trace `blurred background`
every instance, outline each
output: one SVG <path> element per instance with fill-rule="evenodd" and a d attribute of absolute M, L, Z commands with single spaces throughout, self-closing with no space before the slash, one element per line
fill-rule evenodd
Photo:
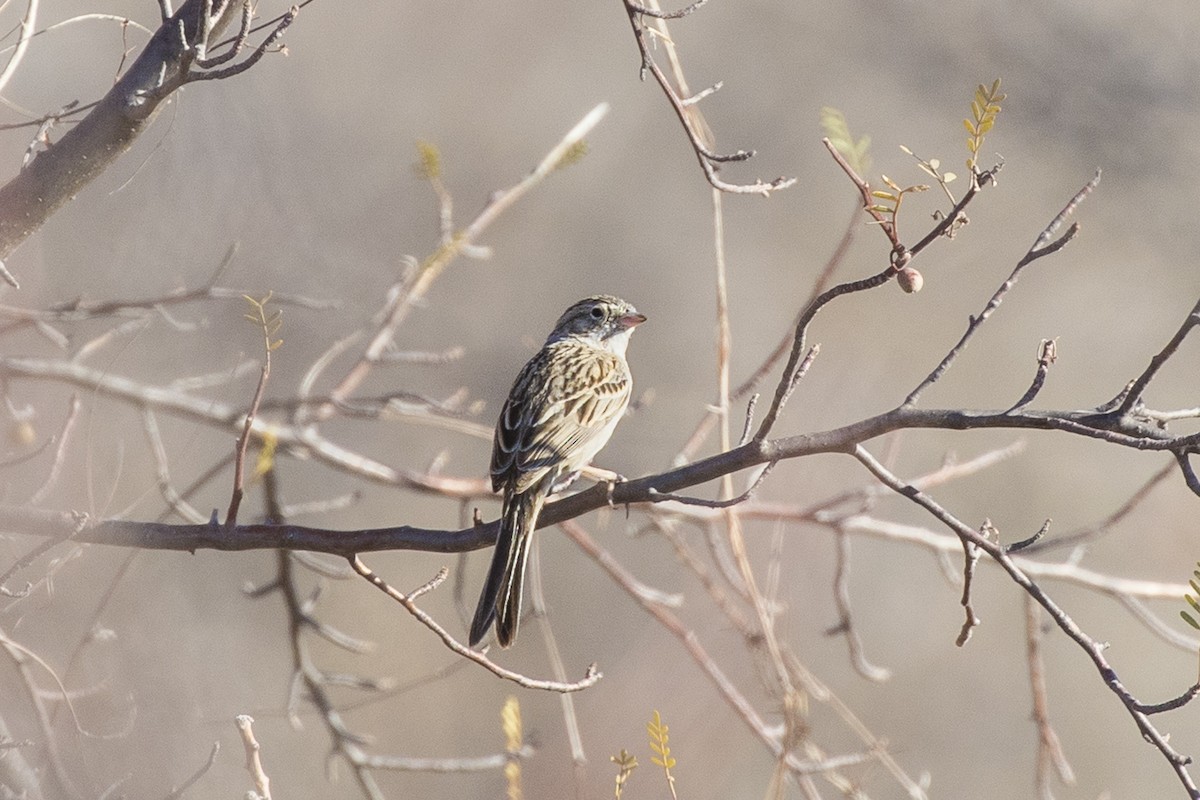
<path fill-rule="evenodd" d="M 137 299 L 204 284 L 233 242 L 240 247 L 221 283 L 260 297 L 271 290 L 338 302 L 334 310 L 286 309 L 267 396 L 289 398 L 310 365 L 334 341 L 368 324 L 407 263 L 435 250 L 439 236 L 436 196 L 413 168 L 418 140 L 436 144 L 460 227 L 498 190 L 516 182 L 596 103 L 612 104 L 580 162 L 555 174 L 486 231 L 489 260 L 456 260 L 398 332 L 400 349 L 465 348 L 449 365 L 378 368 L 362 394 L 406 390 L 441 399 L 462 391 L 489 428 L 514 376 L 568 304 L 592 292 L 619 293 L 649 316 L 628 354 L 644 403 L 619 429 L 597 463 L 631 477 L 666 470 L 716 394 L 712 194 L 659 87 L 638 79 L 639 55 L 621 3 L 322 3 L 306 6 L 275 53 L 237 79 L 186 86 L 117 165 L 60 212 L 6 263 L 23 288 L 2 288 L 2 304 L 38 309 L 72 299 Z M 734 383 L 741 383 L 783 336 L 858 204 L 857 192 L 821 146 L 820 108 L 840 108 L 856 135 L 871 135 L 874 169 L 905 185 L 927 181 L 900 144 L 964 176 L 964 119 L 976 85 L 1001 77 L 1007 98 L 980 162 L 1004 158 L 1004 171 L 969 209 L 970 225 L 919 258 L 925 290 L 909 296 L 890 285 L 827 307 L 811 331 L 822 352 L 776 429 L 777 436 L 836 427 L 894 407 L 938 361 L 1051 219 L 1099 167 L 1104 180 L 1076 214 L 1083 233 L 1061 253 L 1034 265 L 947 376 L 923 397 L 924 407 L 1007 408 L 1030 384 L 1041 339 L 1057 338 L 1059 359 L 1035 407 L 1081 409 L 1110 399 L 1174 333 L 1200 292 L 1195 204 L 1200 177 L 1200 10 L 1193 2 L 790 2 L 713 2 L 669 27 L 693 89 L 724 83 L 702 106 L 719 150 L 756 149 L 758 156 L 721 174 L 735 183 L 794 175 L 798 185 L 769 197 L 724 197 Z M 62 754 L 86 793 L 160 797 L 202 765 L 214 740 L 224 747 L 193 796 L 231 796 L 249 787 L 232 718 L 251 713 L 277 797 L 361 797 L 343 764 L 325 762 L 330 740 L 307 707 L 299 732 L 285 718 L 291 657 L 279 597 L 251 600 L 241 590 L 273 575 L 272 553 L 145 553 L 118 585 L 71 686 L 98 689 L 78 703 L 86 737 L 59 720 Z M 1022 593 L 998 570 L 982 565 L 974 593 L 982 627 L 959 649 L 960 595 L 925 549 L 856 538 L 850 588 L 867 657 L 892 671 L 890 682 L 869 683 L 851 669 L 832 596 L 836 543 L 826 529 L 748 523 L 752 560 L 765 571 L 779 536 L 781 636 L 935 798 L 1033 797 L 1036 743 L 1025 654 Z M 523 766 L 526 797 L 610 796 L 615 769 L 607 759 L 624 747 L 642 760 L 625 797 L 665 796 L 646 746 L 645 723 L 656 708 L 670 726 L 680 797 L 757 797 L 767 789 L 773 760 L 680 646 L 556 529 L 538 536 L 550 619 L 572 680 L 597 661 L 605 679 L 575 698 L 589 765 L 575 776 L 557 695 L 522 690 L 472 665 L 346 714 L 379 754 L 458 758 L 502 751 L 500 705 L 515 693 L 537 755 Z M 1009 542 L 1031 535 L 1049 517 L 1062 533 L 1105 519 L 1168 459 L 1047 432 L 915 432 L 870 446 L 908 477 L 1023 439 L 1021 455 L 934 494 L 970 525 L 989 517 Z M 1185 792 L 1077 647 L 1053 629 L 1044 640 L 1051 717 L 1079 780 L 1059 797 L 1180 798 Z M 48 507 L 151 520 L 164 509 L 136 410 L 84 391 L 77 439 Z M 172 318 L 127 331 L 87 358 L 92 368 L 154 384 L 232 369 L 262 347 L 239 299 L 173 308 Z M 659 536 L 635 535 L 647 518 L 637 510 L 587 515 L 580 522 L 644 582 L 685 599 L 678 613 L 773 725 L 780 719 L 740 639 Z M 78 20 L 35 39 L 4 97 L 38 114 L 101 96 L 145 34 L 100 18 Z M 93 547 L 20 573 L 14 580 L 54 579 L 0 614 L 5 632 L 61 670 L 128 553 Z M 458 661 L 425 628 L 360 580 L 326 586 L 319 617 L 378 646 L 364 657 L 312 644 L 324 668 L 412 682 Z M 1129 577 L 1182 583 L 1200 557 L 1194 495 L 1173 475 L 1127 520 L 1081 552 L 1085 567 Z M 1196 679 L 1196 653 L 1167 646 L 1111 599 L 1059 582 L 1045 588 L 1099 641 L 1130 691 L 1147 703 L 1175 697 Z M 361 492 L 351 507 L 294 521 L 327 527 L 460 526 L 459 504 L 379 486 L 288 458 L 279 464 L 284 499 L 301 503 Z M 334 440 L 393 466 L 483 478 L 490 442 L 404 422 L 333 420 L 322 428 Z M 828 456 L 781 464 L 760 492 L 763 499 L 807 504 L 871 480 L 849 457 Z M 463 595 L 472 606 L 491 553 L 376 554 L 367 563 L 402 591 L 423 584 L 442 566 L 465 571 Z M 162 416 L 174 481 L 184 486 L 233 448 L 233 434 Z M 504 778 L 495 771 L 468 775 L 376 774 L 387 796 L 501 796 Z M 1197 342 L 1188 342 L 1152 387 L 1148 403 L 1160 409 L 1196 406 Z M 7 387 L 12 403 L 33 408 L 39 436 L 58 430 L 71 389 L 25 381 Z M 886 239 L 864 225 L 838 276 L 863 277 L 886 266 Z M 1182 754 L 1200 754 L 1200 711 L 1195 704 L 1155 720 Z M 532 624 L 500 663 L 539 677 L 552 674 L 542 639 Z M 827 707 L 814 704 L 811 736 L 833 755 L 862 747 Z M 7 474 L 6 502 L 22 502 L 45 478 L 50 452 Z M 15 739 L 38 737 L 5 666 L 0 702 Z M 847 771 L 870 798 L 905 796 L 884 769 L 874 762 Z M 47 339 L 29 330 L 4 339 L 6 355 L 63 357 Z M 914 200 L 900 232 L 915 241 L 943 199 L 933 190 Z M 465 636 L 449 583 L 421 602 L 454 633 Z M 158 27 L 155 2 L 99 3 L 93 10 Z M 15 175 L 32 131 L 0 134 L 0 169 Z M 238 406 L 250 401 L 255 372 L 199 393 Z M 876 515 L 933 528 L 933 522 L 898 499 L 881 500 Z M 212 482 L 194 502 L 202 509 L 227 506 L 232 475 Z M 28 551 L 29 538 L 0 539 L 0 569 Z M 42 28 L 85 10 L 52 3 L 37 21 Z M 1182 633 L 1178 600 L 1151 609 Z M 113 326 L 107 322 L 67 330 L 80 343 Z M 9 30 L 25 11 L 11 5 L 0 13 Z M 261 496 L 251 493 L 243 515 L 260 513 Z M 286 9 L 264 1 L 263 19 Z"/>

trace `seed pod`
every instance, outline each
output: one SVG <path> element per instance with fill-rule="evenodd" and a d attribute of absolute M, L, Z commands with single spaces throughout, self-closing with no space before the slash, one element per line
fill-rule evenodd
<path fill-rule="evenodd" d="M 903 267 L 897 274 L 897 280 L 900 287 L 906 293 L 915 293 L 920 291 L 923 286 L 923 276 L 919 271 L 911 267 Z"/>

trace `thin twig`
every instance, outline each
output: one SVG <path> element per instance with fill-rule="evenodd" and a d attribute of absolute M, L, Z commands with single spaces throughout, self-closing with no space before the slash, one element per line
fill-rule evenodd
<path fill-rule="evenodd" d="M 748 442 L 751 436 L 754 417 L 754 413 L 759 396 L 756 392 L 750 398 L 747 404 L 744 423 L 742 432 L 738 442 L 738 446 L 742 446 Z"/>
<path fill-rule="evenodd" d="M 505 212 L 563 165 L 564 159 L 579 146 L 610 109 L 608 103 L 601 103 L 593 108 L 549 151 L 532 171 L 511 187 L 493 192 L 485 206 L 471 222 L 409 273 L 395 289 L 381 315 L 381 321 L 358 360 L 346 373 L 330 393 L 334 401 L 345 401 L 366 379 L 371 370 L 393 347 L 395 333 L 413 306 L 421 300 L 436 280 L 457 256 L 476 243 L 479 237 Z M 328 418 L 336 411 L 336 403 L 331 403 L 312 412 L 311 416 L 318 421 Z"/>
<path fill-rule="evenodd" d="M 56 484 L 61 474 L 65 461 L 66 450 L 76 423 L 82 405 L 77 394 L 73 393 L 69 401 L 67 415 L 56 438 L 58 443 L 50 470 L 41 487 L 31 496 L 29 503 L 36 506 L 42 503 Z M 0 580 L 0 586 L 5 581 Z"/>
<path fill-rule="evenodd" d="M 1040 608 L 1031 596 L 1024 596 L 1027 662 L 1033 702 L 1033 719 L 1038 731 L 1038 748 L 1035 772 L 1035 780 L 1041 797 L 1045 800 L 1053 800 L 1049 787 L 1049 771 L 1052 766 L 1057 773 L 1060 781 L 1069 786 L 1075 785 L 1075 776 L 1057 735 L 1049 720 L 1048 703 L 1041 646 L 1041 629 Z"/>
<path fill-rule="evenodd" d="M 187 790 L 202 778 L 214 764 L 219 753 L 220 749 L 220 741 L 214 741 L 208 757 L 207 761 L 182 784 L 178 787 L 174 789 L 165 796 L 165 800 L 174 800 L 183 796 Z"/>
<path fill-rule="evenodd" d="M 1057 342 L 1053 339 L 1043 339 L 1040 344 L 1037 370 L 1030 386 L 1018 401 L 1006 411 L 1009 413 L 1023 409 L 1033 401 L 1040 392 L 1043 387 L 1050 368 L 1055 362 L 1057 358 Z"/>
<path fill-rule="evenodd" d="M 891 678 L 891 670 L 872 664 L 866 657 L 861 638 L 853 624 L 849 586 L 850 560 L 850 537 L 846 532 L 837 534 L 837 560 L 834 579 L 834 597 L 840 618 L 837 626 L 825 632 L 829 634 L 837 633 L 845 637 L 849 651 L 851 663 L 862 677 L 873 682 L 884 682 Z"/>
<path fill-rule="evenodd" d="M 185 82 L 191 82 L 226 79 L 242 73 L 253 67 L 274 46 L 297 17 L 301 6 L 293 5 L 279 20 L 272 31 L 248 57 L 241 62 L 222 69 L 199 70 L 189 71 L 185 77 Z M 243 41 L 250 30 L 243 28 L 234 41 Z M 225 57 L 219 57 L 218 63 L 223 63 Z M 196 65 L 202 68 L 206 65 L 201 62 Z M 246 0 L 246 7 L 250 7 L 250 1 Z"/>
<path fill-rule="evenodd" d="M 1174 354 L 1192 329 L 1200 325 L 1200 301 L 1198 301 L 1175 334 L 1159 353 L 1154 356 L 1146 370 L 1133 381 L 1126 392 L 1123 400 L 1120 405 L 1113 413 L 1119 415 L 1126 414 L 1138 403 L 1142 400 L 1145 390 L 1161 368 Z"/>
<path fill-rule="evenodd" d="M 660 19 L 678 19 L 686 16 L 692 13 L 708 2 L 708 0 L 696 0 L 690 4 L 674 12 L 664 12 L 658 9 L 642 5 L 631 0 L 625 0 L 627 7 L 632 9 L 640 14 Z"/>
<path fill-rule="evenodd" d="M 243 742 L 246 758 L 246 767 L 254 783 L 256 796 L 262 800 L 271 800 L 270 785 L 270 780 L 263 767 L 261 759 L 261 747 L 255 737 L 252 727 L 254 719 L 247 715 L 238 715 L 235 721 Z"/>
<path fill-rule="evenodd" d="M 4 90 L 24 59 L 27 51 L 30 39 L 35 35 L 34 31 L 39 10 L 39 0 L 27 0 L 26 9 L 19 26 L 18 33 L 18 40 L 13 49 L 13 55 L 0 73 L 0 94 Z"/>
<path fill-rule="evenodd" d="M 208 41 L 211 31 L 206 24 L 202 42 L 197 43 L 196 48 L 200 54 L 195 61 L 195 65 L 202 69 L 212 69 L 233 60 L 241 52 L 247 41 L 253 16 L 253 4 L 248 0 L 241 0 L 242 6 L 242 13 L 238 32 L 226 52 L 218 56 L 208 57 L 208 53 L 213 49 Z"/>
<path fill-rule="evenodd" d="M 975 614 L 972 603 L 971 596 L 976 569 L 980 555 L 980 549 L 970 541 L 964 540 L 962 544 L 963 550 L 963 583 L 960 604 L 964 608 L 965 619 L 955 642 L 958 647 L 963 647 L 970 639 L 974 628 L 982 623 Z M 994 531 L 990 522 L 986 520 L 980 530 L 980 536 L 989 537 Z"/>
<path fill-rule="evenodd" d="M 266 311 L 266 305 L 270 298 L 269 295 L 260 301 L 255 301 L 247 296 L 256 313 L 247 317 L 260 326 L 263 334 L 264 360 L 257 385 L 239 437 L 235 446 L 234 477 L 234 486 L 225 520 L 225 528 L 233 528 L 237 523 L 237 514 L 244 492 L 244 466 L 251 433 L 271 370 L 271 354 L 280 342 L 272 338 L 280 323 L 278 312 L 269 316 Z"/>
<path fill-rule="evenodd" d="M 890 265 L 883 271 L 867 278 L 843 283 L 830 288 L 813 299 L 799 316 L 795 330 L 792 348 L 775 391 L 771 405 L 752 439 L 753 443 L 763 441 L 772 429 L 785 403 L 805 371 L 820 350 L 815 345 L 802 360 L 808 327 L 819 311 L 826 305 L 841 296 L 875 288 L 891 280 L 895 273 Z"/>
<path fill-rule="evenodd" d="M 571 683 L 535 679 L 503 668 L 493 662 L 482 652 L 474 650 L 460 643 L 429 615 L 421 609 L 407 596 L 392 587 L 365 565 L 356 555 L 348 560 L 355 572 L 392 599 L 399 603 L 420 622 L 432 631 L 442 640 L 443 644 L 454 652 L 480 665 L 497 676 L 527 688 L 556 692 L 575 692 L 594 686 L 603 677 L 594 664 L 588 666 L 584 679 Z"/>
<path fill-rule="evenodd" d="M 555 680 L 562 682 L 567 682 L 566 669 L 547 609 L 541 567 L 541 551 L 538 545 L 539 539 L 535 538 L 532 544 L 532 562 L 528 567 L 527 582 L 529 586 L 531 611 L 539 627 Z M 587 761 L 573 693 L 560 693 L 559 697 L 562 717 L 577 782 L 577 796 L 580 796 L 582 771 Z"/>
<path fill-rule="evenodd" d="M 1137 703 L 1136 706 L 1138 710 L 1145 714 L 1150 715 L 1178 709 L 1195 699 L 1200 693 L 1200 681 L 1190 687 L 1178 697 L 1156 704 L 1147 704 Z"/>
<path fill-rule="evenodd" d="M 1076 223 L 1055 243 L 1049 245 L 1045 244 L 1068 215 L 1072 213 L 1097 183 L 1099 179 L 1098 175 L 1076 194 L 1042 232 L 1027 252 L 1018 262 L 1008 277 L 993 294 L 979 315 L 970 317 L 966 331 L 933 371 L 904 399 L 903 406 L 915 405 L 923 391 L 940 379 L 967 345 L 979 328 L 1000 305 L 1006 295 L 1014 286 L 1024 268 L 1038 259 L 1059 250 L 1077 234 L 1079 229 Z M 969 191 L 964 197 L 964 201 L 972 195 Z"/>
<path fill-rule="evenodd" d="M 1050 598 L 1038 584 L 1029 578 L 1015 561 L 999 546 L 963 523 L 926 495 L 898 479 L 859 445 L 853 454 L 873 475 L 886 485 L 919 505 L 954 532 L 962 541 L 968 541 L 983 550 L 1031 597 L 1046 610 L 1056 625 L 1088 655 L 1105 684 L 1120 700 L 1135 723 L 1144 739 L 1151 744 L 1162 754 L 1192 798 L 1200 798 L 1200 793 L 1187 768 L 1192 759 L 1175 751 L 1161 732 L 1152 724 L 1140 703 L 1126 688 L 1103 654 L 1104 646 L 1083 632 L 1070 616 Z"/>
<path fill-rule="evenodd" d="M 580 525 L 566 522 L 561 528 L 586 554 L 600 565 L 619 587 L 628 592 L 633 599 L 682 644 L 696 663 L 705 673 L 726 702 L 776 758 L 785 758 L 789 771 L 798 776 L 815 774 L 831 768 L 823 762 L 802 761 L 795 754 L 783 752 L 779 735 L 771 728 L 723 671 L 701 644 L 695 632 L 686 627 L 678 617 L 664 606 L 631 589 L 638 583 L 628 571 L 600 547 Z"/>
<path fill-rule="evenodd" d="M 165 445 L 162 439 L 155 414 L 150 409 L 144 409 L 142 414 L 143 428 L 148 440 L 152 456 L 155 460 L 157 483 L 161 495 L 171 509 L 182 518 L 194 524 L 201 524 L 205 522 L 205 516 L 187 501 L 175 488 L 170 476 L 169 462 Z"/>
<path fill-rule="evenodd" d="M 650 72 L 663 91 L 684 129 L 692 148 L 709 184 L 718 191 L 737 194 L 757 194 L 767 197 L 773 192 L 794 185 L 797 179 L 780 177 L 768 183 L 758 180 L 751 184 L 732 184 L 721 180 L 718 174 L 718 165 L 726 162 L 747 160 L 754 155 L 753 151 L 739 151 L 729 154 L 719 154 L 711 150 L 705 140 L 706 123 L 695 104 L 695 99 L 687 89 L 673 44 L 666 30 L 665 20 L 676 17 L 670 14 L 654 13 L 650 8 L 628 0 L 623 0 L 641 57 L 640 71 L 644 80 L 646 72 Z M 666 48 L 680 87 L 679 92 L 653 58 L 647 38 L 642 16 L 652 16 L 657 27 L 653 29 Z"/>
<path fill-rule="evenodd" d="M 744 503 L 753 497 L 758 488 L 773 468 L 777 462 L 769 462 L 759 473 L 748 488 L 741 494 L 735 497 L 718 500 L 711 500 L 658 491 L 652 487 L 649 490 L 651 502 L 661 502 L 672 501 L 681 503 L 685 505 L 716 509 L 725 509 Z"/>
<path fill-rule="evenodd" d="M 1007 553 L 1014 553 L 1023 551 L 1041 541 L 1048 532 L 1051 524 L 1052 520 L 1046 519 L 1038 531 L 1026 539 L 1005 546 L 1004 548 Z"/>

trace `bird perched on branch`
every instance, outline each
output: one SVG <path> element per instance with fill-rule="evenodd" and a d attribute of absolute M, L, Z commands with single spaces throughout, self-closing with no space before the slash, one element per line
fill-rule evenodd
<path fill-rule="evenodd" d="M 571 483 L 609 439 L 630 401 L 632 381 L 625 354 L 633 329 L 647 319 L 629 303 L 614 296 L 602 295 L 579 300 L 562 314 L 543 346 L 521 370 L 503 407 L 496 426 L 490 472 L 494 490 L 503 494 L 500 528 L 491 564 L 470 629 L 469 642 L 474 647 L 495 621 L 497 642 L 507 648 L 516 638 L 521 611 L 523 579 L 532 535 L 546 498 Z"/>

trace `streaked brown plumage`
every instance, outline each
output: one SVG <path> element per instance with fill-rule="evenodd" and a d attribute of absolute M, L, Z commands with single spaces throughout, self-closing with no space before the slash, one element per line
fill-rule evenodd
<path fill-rule="evenodd" d="M 515 381 L 497 422 L 491 464 L 492 488 L 504 494 L 497 544 L 470 630 L 470 645 L 477 645 L 495 620 L 497 640 L 503 648 L 515 641 L 521 612 L 522 586 L 531 537 L 546 497 L 569 484 L 606 443 L 627 407 L 633 383 L 624 354 L 633 328 L 647 319 L 630 304 L 615 297 L 605 295 L 586 298 L 567 309 L 538 353 L 525 365 Z"/>

